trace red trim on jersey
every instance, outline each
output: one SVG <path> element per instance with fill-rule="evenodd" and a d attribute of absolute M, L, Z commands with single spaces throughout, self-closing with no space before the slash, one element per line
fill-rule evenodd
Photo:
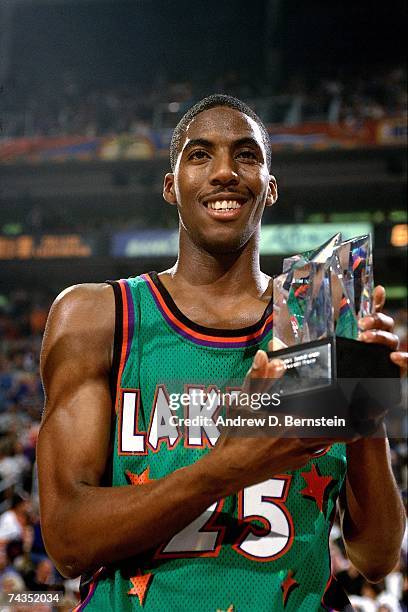
<path fill-rule="evenodd" d="M 147 282 L 150 289 L 155 296 L 162 310 L 169 319 L 180 329 L 197 340 L 201 340 L 209 342 L 220 343 L 225 342 L 229 344 L 237 344 L 250 341 L 262 336 L 267 325 L 271 323 L 273 318 L 273 312 L 268 316 L 261 327 L 256 332 L 238 337 L 236 336 L 214 336 L 201 333 L 187 326 L 177 318 L 167 305 L 160 292 L 149 275 L 143 273 L 142 278 Z"/>
<path fill-rule="evenodd" d="M 124 285 L 125 281 L 120 279 L 119 284 L 121 291 L 122 296 L 123 312 L 122 323 L 123 324 L 122 347 L 118 375 L 116 393 L 117 400 L 116 405 L 116 414 L 118 411 L 120 394 L 119 392 L 120 390 L 121 380 L 125 364 L 128 344 L 128 310 L 127 297 L 126 290 Z"/>

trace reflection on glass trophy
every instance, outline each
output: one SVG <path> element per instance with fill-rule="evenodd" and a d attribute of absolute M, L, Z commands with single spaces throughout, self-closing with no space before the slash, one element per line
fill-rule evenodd
<path fill-rule="evenodd" d="M 371 237 L 368 235 L 342 242 L 334 251 L 330 264 L 332 272 L 333 304 L 336 323 L 336 336 L 348 338 L 357 339 L 358 333 L 358 319 L 370 314 L 372 305 L 371 298 L 374 285 L 373 281 L 372 258 Z"/>
<path fill-rule="evenodd" d="M 323 244 L 315 249 L 283 259 L 283 273 L 287 272 L 296 264 L 302 262 L 306 263 L 310 261 L 318 263 L 325 263 L 333 254 L 334 248 L 341 243 L 341 233 L 337 233 Z"/>
<path fill-rule="evenodd" d="M 331 291 L 331 272 L 326 263 L 319 263 L 300 257 L 287 272 L 274 279 L 274 339 L 275 347 L 297 347 L 297 350 L 286 351 L 282 358 L 286 363 L 287 375 L 281 381 L 281 394 L 292 394 L 332 384 L 333 368 L 333 313 Z"/>
<path fill-rule="evenodd" d="M 371 236 L 366 235 L 341 242 L 341 235 L 340 232 L 316 249 L 284 259 L 283 266 L 283 275 L 295 270 L 308 263 L 321 263 L 330 271 L 331 279 L 331 298 L 336 336 L 356 339 L 358 335 L 358 319 L 368 315 L 371 311 L 371 297 L 373 289 L 372 253 Z M 275 295 L 279 299 L 278 290 Z M 279 314 L 277 323 L 279 327 Z M 294 344 L 290 343 L 285 346 Z"/>

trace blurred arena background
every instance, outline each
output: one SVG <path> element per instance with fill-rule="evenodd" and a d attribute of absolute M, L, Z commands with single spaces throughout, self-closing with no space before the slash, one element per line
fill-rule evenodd
<path fill-rule="evenodd" d="M 174 209 L 161 200 L 162 178 L 168 167 L 168 145 L 175 123 L 194 102 L 211 93 L 227 93 L 246 100 L 268 125 L 273 149 L 272 167 L 280 188 L 279 204 L 265 212 L 261 252 L 264 272 L 279 273 L 283 256 L 313 247 L 340 229 L 348 237 L 371 231 L 374 239 L 375 280 L 388 290 L 387 310 L 395 317 L 402 348 L 406 351 L 406 257 L 407 239 L 406 184 L 406 125 L 407 103 L 405 50 L 406 2 L 395 0 L 390 3 L 275 0 L 188 1 L 144 0 L 0 0 L 0 269 L 0 605 L 7 602 L 6 593 L 25 590 L 65 590 L 63 609 L 71 609 L 77 598 L 78 582 L 62 580 L 45 554 L 40 534 L 35 466 L 35 446 L 43 400 L 38 368 L 40 342 L 50 304 L 59 291 L 71 284 L 125 277 L 172 265 L 177 248 L 177 220 Z M 354 599 L 356 610 L 407 610 L 406 550 L 402 551 L 401 564 L 382 584 L 370 585 L 354 569 L 345 557 L 337 525 L 331 537 L 333 571 Z M 396 477 L 406 501 L 406 439 L 392 439 L 392 461 Z"/>

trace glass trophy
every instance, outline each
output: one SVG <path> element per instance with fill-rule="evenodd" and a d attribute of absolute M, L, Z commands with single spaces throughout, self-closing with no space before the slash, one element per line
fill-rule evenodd
<path fill-rule="evenodd" d="M 274 278 L 273 292 L 274 314 L 273 324 L 274 346 L 280 349 L 279 353 L 286 366 L 286 373 L 280 382 L 280 395 L 293 395 L 332 385 L 334 373 L 334 325 L 331 290 L 331 272 L 326 263 L 307 261 L 301 256 L 287 272 Z"/>
<path fill-rule="evenodd" d="M 370 314 L 372 307 L 373 278 L 371 237 L 368 235 L 344 241 L 335 248 L 330 263 L 332 274 L 334 316 L 336 321 L 336 336 L 354 339 L 358 338 L 358 320 Z"/>
<path fill-rule="evenodd" d="M 385 410 L 385 405 L 391 398 L 395 402 L 399 396 L 398 389 L 382 384 L 385 378 L 393 379 L 399 375 L 399 371 L 389 359 L 389 349 L 381 345 L 358 342 L 358 320 L 370 314 L 372 308 L 373 274 L 371 237 L 366 235 L 342 241 L 341 234 L 336 234 L 318 248 L 285 259 L 283 263 L 283 273 L 274 278 L 273 289 L 274 316 L 273 321 L 273 349 L 268 356 L 281 358 L 286 364 L 286 373 L 277 383 L 278 391 L 292 412 L 306 414 L 321 409 L 326 416 L 328 412 L 346 415 L 354 433 L 369 430 Z"/>

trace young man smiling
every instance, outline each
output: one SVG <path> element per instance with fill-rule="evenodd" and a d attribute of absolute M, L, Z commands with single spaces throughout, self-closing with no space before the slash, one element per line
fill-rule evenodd
<path fill-rule="evenodd" d="M 256 611 L 346 609 L 347 600 L 331 578 L 327 542 L 337 498 L 340 492 L 343 535 L 350 559 L 369 580 L 378 580 L 396 566 L 404 525 L 403 508 L 391 470 L 386 439 L 358 440 L 346 445 L 330 438 L 309 440 L 279 437 L 219 437 L 215 428 L 181 431 L 170 423 L 169 393 L 205 388 L 209 393 L 220 380 L 274 378 L 284 374 L 280 360 L 268 361 L 265 350 L 272 345 L 271 279 L 259 269 L 260 224 L 264 208 L 277 202 L 277 183 L 269 171 L 270 149 L 266 129 L 252 110 L 234 98 L 218 95 L 205 99 L 190 110 L 175 129 L 171 147 L 172 172 L 164 176 L 164 200 L 177 207 L 180 223 L 179 254 L 173 269 L 108 284 L 75 286 L 60 294 L 51 311 L 43 344 L 42 371 L 47 400 L 38 446 L 42 525 L 47 548 L 63 575 L 89 577 L 81 610 L 137 610 Z M 392 320 L 381 313 L 385 290 L 377 288 L 374 295 L 376 313 L 364 320 L 362 340 L 397 346 Z M 200 407 L 191 402 L 186 417 L 199 413 Z M 172 381 L 183 381 L 175 390 Z"/>

